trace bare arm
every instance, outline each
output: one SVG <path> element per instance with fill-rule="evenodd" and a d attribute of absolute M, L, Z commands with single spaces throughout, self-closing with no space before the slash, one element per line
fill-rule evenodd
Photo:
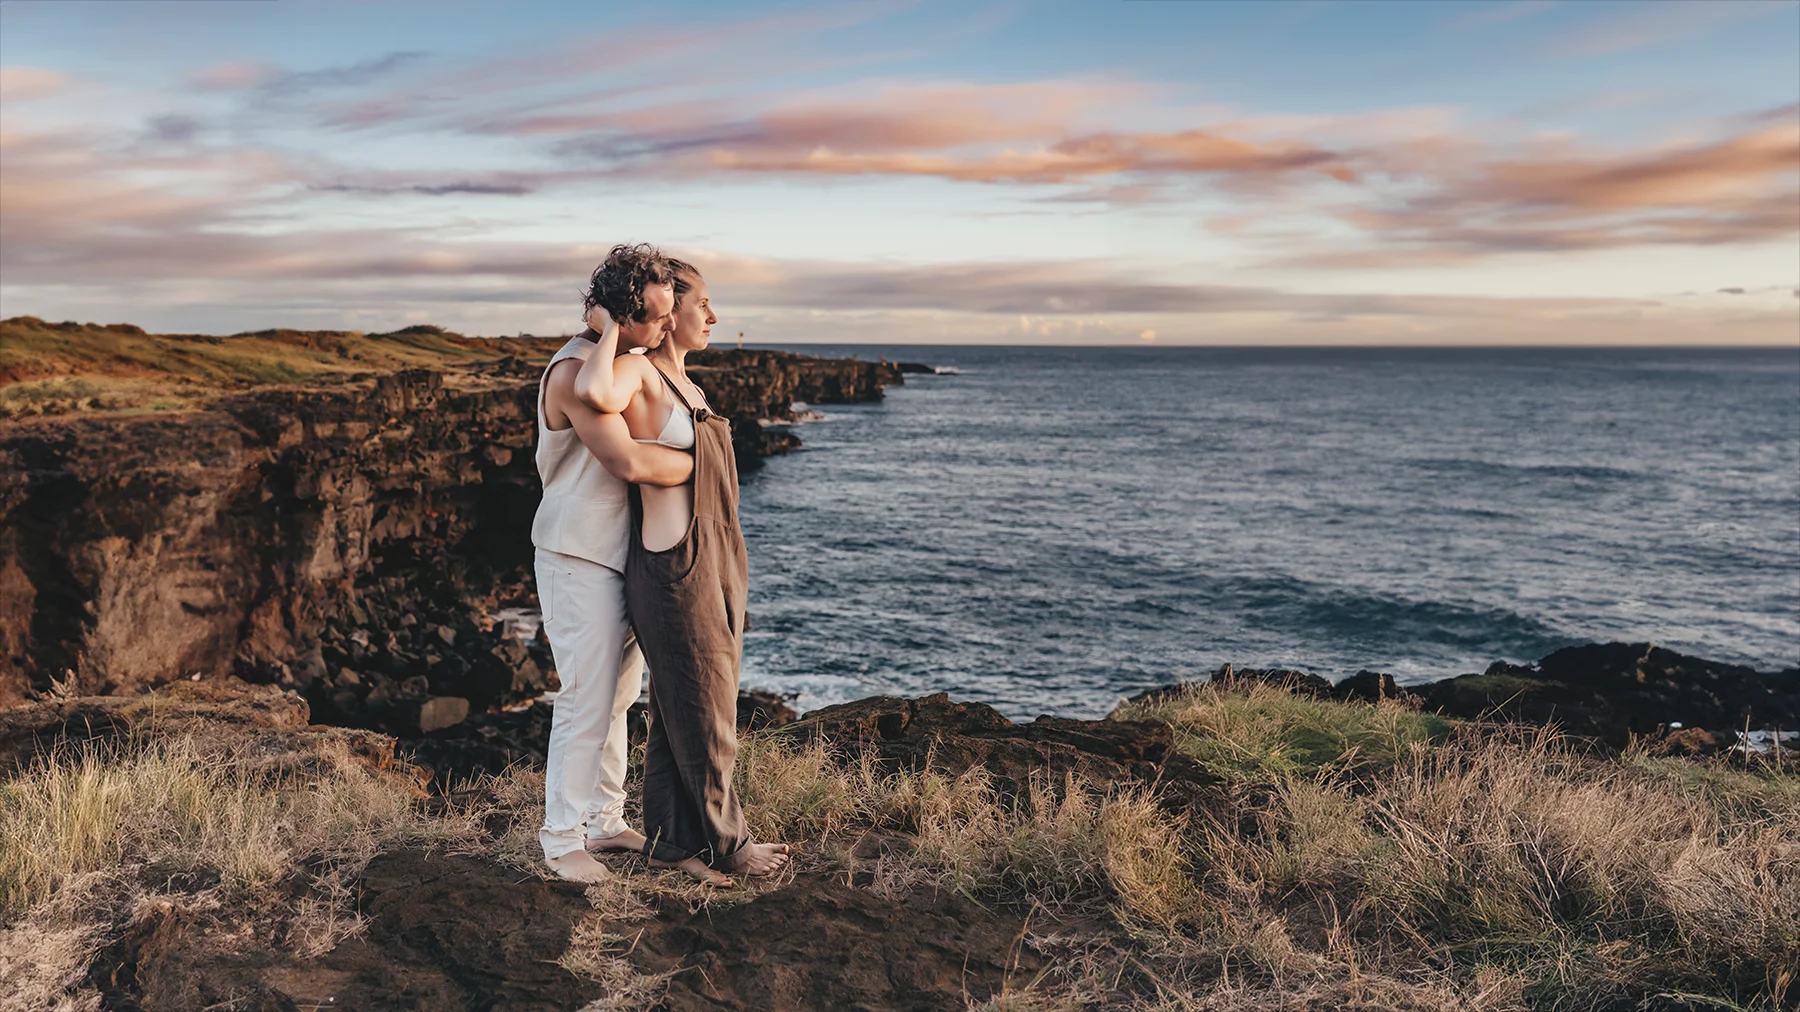
<path fill-rule="evenodd" d="M 597 341 L 598 347 L 581 368 L 574 381 L 574 393 L 581 403 L 599 412 L 614 413 L 622 412 L 629 403 L 634 392 L 614 368 L 614 359 L 617 353 L 618 327 L 604 308 L 596 307 L 587 315 L 590 329 L 598 322 L 600 335 Z"/>
<path fill-rule="evenodd" d="M 569 413 L 580 440 L 611 474 L 626 482 L 664 487 L 682 486 L 692 478 L 695 457 L 687 453 L 657 444 L 640 444 L 634 441 L 622 416 L 616 413 L 602 413 L 580 405 Z"/>
<path fill-rule="evenodd" d="M 692 476 L 694 459 L 691 454 L 656 444 L 638 444 L 632 437 L 626 422 L 620 414 L 600 412 L 583 403 L 575 396 L 574 385 L 578 371 L 573 361 L 564 361 L 552 369 L 546 389 L 546 417 L 552 423 L 565 420 L 576 430 L 577 436 L 592 455 L 614 476 L 625 482 L 667 487 L 685 484 Z"/>

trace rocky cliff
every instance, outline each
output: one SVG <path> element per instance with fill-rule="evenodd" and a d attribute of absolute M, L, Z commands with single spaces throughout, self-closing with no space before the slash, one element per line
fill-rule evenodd
<path fill-rule="evenodd" d="M 842 359 L 819 359 L 783 351 L 735 349 L 698 352 L 689 357 L 689 373 L 706 392 L 712 405 L 731 420 L 740 466 L 753 463 L 761 456 L 784 453 L 800 445 L 798 437 L 784 429 L 770 429 L 764 423 L 794 421 L 793 405 L 849 403 L 882 400 L 885 386 L 904 384 L 903 368 L 893 363 Z"/>
<path fill-rule="evenodd" d="M 156 413 L 76 411 L 0 423 L 0 707 L 59 681 L 84 693 L 125 693 L 178 679 L 233 674 L 301 689 L 324 719 L 418 731 L 455 721 L 462 713 L 533 693 L 545 685 L 548 654 L 491 617 L 507 606 L 531 606 L 529 524 L 540 492 L 532 458 L 536 381 L 552 341 L 520 345 L 532 353 L 361 377 L 326 388 L 259 387 L 209 398 L 194 408 Z M 883 384 L 900 380 L 878 363 L 817 360 L 785 353 L 724 351 L 697 365 L 696 378 L 718 410 L 733 418 L 743 460 L 797 445 L 795 438 L 763 432 L 759 420 L 791 418 L 794 397 L 820 402 L 880 398 Z"/>

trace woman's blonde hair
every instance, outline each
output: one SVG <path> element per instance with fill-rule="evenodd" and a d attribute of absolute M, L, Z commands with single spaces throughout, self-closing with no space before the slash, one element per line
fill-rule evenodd
<path fill-rule="evenodd" d="M 674 296 L 674 308 L 679 310 L 687 293 L 692 290 L 694 281 L 702 278 L 701 273 L 690 263 L 671 257 L 665 257 L 664 260 L 670 272 Z"/>

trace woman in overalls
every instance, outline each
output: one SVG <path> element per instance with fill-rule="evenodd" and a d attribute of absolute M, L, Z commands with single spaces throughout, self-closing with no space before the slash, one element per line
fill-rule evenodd
<path fill-rule="evenodd" d="M 643 812 L 646 855 L 656 864 L 680 868 L 702 881 L 725 887 L 733 884 L 725 873 L 769 874 L 787 863 L 786 844 L 752 842 L 732 784 L 737 743 L 735 726 L 747 588 L 747 557 L 738 518 L 738 483 L 729 422 L 707 408 L 704 395 L 685 375 L 686 353 L 707 347 L 715 318 L 705 282 L 691 265 L 672 259 L 676 302 L 672 335 L 652 352 L 615 358 L 610 395 L 599 398 L 621 411 L 635 439 L 694 452 L 694 478 L 686 485 L 664 488 L 633 486 L 633 530 L 625 574 L 628 611 L 650 673 L 650 728 L 646 751 Z M 600 390 L 596 376 L 578 377 L 577 390 Z"/>

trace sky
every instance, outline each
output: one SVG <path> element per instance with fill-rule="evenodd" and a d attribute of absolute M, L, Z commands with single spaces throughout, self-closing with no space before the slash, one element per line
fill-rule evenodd
<path fill-rule="evenodd" d="M 476 335 L 577 331 L 582 285 L 613 242 L 651 241 L 706 273 L 724 337 L 762 343 L 1800 345 L 1800 4 L 1794 0 L 1411 2 L 883 2 L 625 4 L 352 0 L 80 3 L 0 1 L 0 315 L 135 323 L 154 331 L 222 334 L 273 327 L 381 331 L 427 322 Z"/>

